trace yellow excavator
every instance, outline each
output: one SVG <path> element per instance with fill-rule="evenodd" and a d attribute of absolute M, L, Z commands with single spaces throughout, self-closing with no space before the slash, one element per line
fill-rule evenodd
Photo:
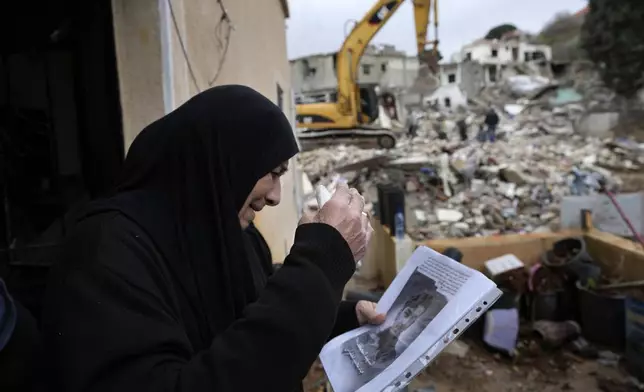
<path fill-rule="evenodd" d="M 371 125 L 379 116 L 378 96 L 373 86 L 359 86 L 357 79 L 358 71 L 362 55 L 372 39 L 406 0 L 379 0 L 353 28 L 344 41 L 342 46 L 335 56 L 337 80 L 337 100 L 333 102 L 298 104 L 296 108 L 296 119 L 299 139 L 303 142 L 323 142 L 328 139 L 353 139 L 375 141 L 381 148 L 394 148 L 396 141 L 395 135 L 389 129 Z M 438 0 L 408 0 L 413 2 L 418 56 L 421 66 L 420 77 L 437 72 L 439 59 L 438 48 Z M 432 7 L 434 11 L 435 36 L 433 41 L 427 41 L 427 33 Z M 431 43 L 431 49 L 427 48 Z"/>

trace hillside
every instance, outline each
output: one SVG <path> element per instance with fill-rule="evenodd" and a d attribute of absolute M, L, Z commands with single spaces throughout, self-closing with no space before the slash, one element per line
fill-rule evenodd
<path fill-rule="evenodd" d="M 580 47 L 580 35 L 587 9 L 584 9 L 579 12 L 574 14 L 566 13 L 559 13 L 548 23 L 536 37 L 537 42 L 547 44 L 551 46 L 553 51 L 553 60 L 556 62 L 566 62 L 579 59 L 583 57 L 583 52 Z"/>

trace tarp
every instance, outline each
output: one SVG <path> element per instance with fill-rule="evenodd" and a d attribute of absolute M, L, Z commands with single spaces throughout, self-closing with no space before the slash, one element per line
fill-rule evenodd
<path fill-rule="evenodd" d="M 582 95 L 578 93 L 575 89 L 571 88 L 559 88 L 556 92 L 556 96 L 550 99 L 550 104 L 554 106 L 566 105 L 567 104 L 579 102 L 583 100 Z"/>
<path fill-rule="evenodd" d="M 538 91 L 550 85 L 551 81 L 547 78 L 541 76 L 519 75 L 507 77 L 506 82 L 509 88 L 512 93 L 518 96 L 524 96 L 536 93 Z"/>

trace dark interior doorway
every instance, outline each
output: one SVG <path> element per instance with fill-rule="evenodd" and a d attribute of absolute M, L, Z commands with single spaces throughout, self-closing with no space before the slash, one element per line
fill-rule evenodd
<path fill-rule="evenodd" d="M 37 315 L 42 286 L 65 229 L 63 216 L 71 208 L 86 200 L 109 192 L 122 163 L 124 153 L 111 8 L 110 1 L 27 1 L 2 6 L 0 13 L 0 154 L 0 275 L 6 282 L 12 294 Z"/>

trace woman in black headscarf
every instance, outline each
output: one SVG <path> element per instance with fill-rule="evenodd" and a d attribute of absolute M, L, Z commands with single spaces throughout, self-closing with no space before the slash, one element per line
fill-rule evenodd
<path fill-rule="evenodd" d="M 297 228 L 294 245 L 282 268 L 270 278 L 254 240 L 256 233 L 242 231 L 252 220 L 255 211 L 279 202 L 279 180 L 287 161 L 297 153 L 297 146 L 289 123 L 278 107 L 249 87 L 223 85 L 201 93 L 173 112 L 145 128 L 131 146 L 117 194 L 106 200 L 95 202 L 78 217 L 76 229 L 64 249 L 60 265 L 54 272 L 46 299 L 43 323 L 47 389 L 66 392 L 87 391 L 263 391 L 286 392 L 296 390 L 328 337 L 358 325 L 355 307 L 339 306 L 343 288 L 354 271 L 356 260 L 363 256 L 371 228 L 363 216 L 364 200 L 356 191 L 342 187 L 318 214 Z"/>

